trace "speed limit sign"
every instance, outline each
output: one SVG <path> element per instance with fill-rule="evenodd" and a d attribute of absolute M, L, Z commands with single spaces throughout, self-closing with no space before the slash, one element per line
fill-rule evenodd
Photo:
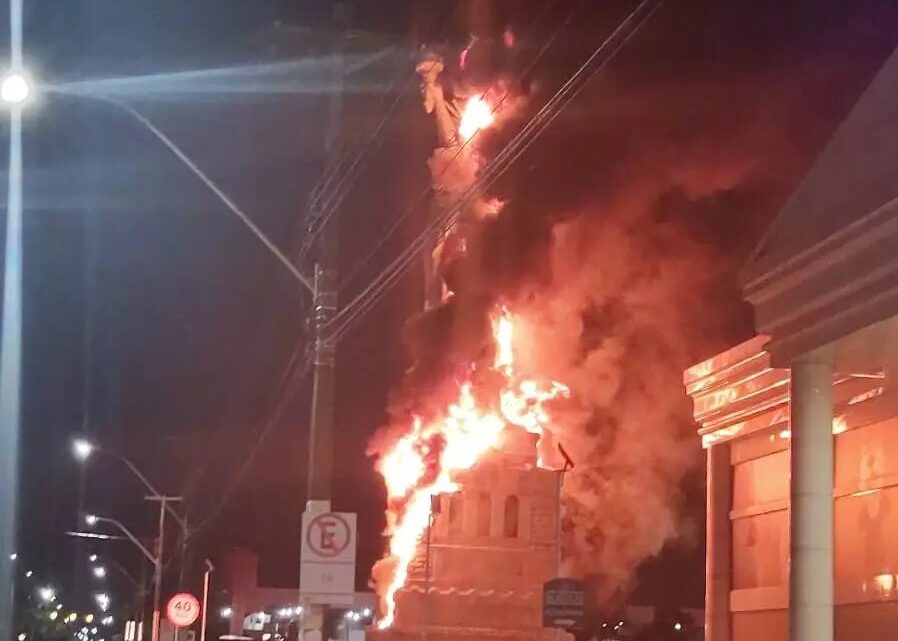
<path fill-rule="evenodd" d="M 200 605 L 197 599 L 192 594 L 186 593 L 178 593 L 169 600 L 166 611 L 167 619 L 176 627 L 185 627 L 190 625 L 196 621 L 200 613 Z"/>

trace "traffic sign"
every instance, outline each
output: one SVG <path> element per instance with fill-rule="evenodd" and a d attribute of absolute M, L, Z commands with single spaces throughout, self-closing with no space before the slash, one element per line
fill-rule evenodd
<path fill-rule="evenodd" d="M 335 605 L 351 604 L 355 588 L 356 532 L 356 514 L 352 513 L 320 512 L 312 513 L 308 511 L 303 514 L 300 587 L 301 595 L 305 603 L 319 603 Z"/>
<path fill-rule="evenodd" d="M 557 578 L 545 583 L 543 589 L 543 626 L 568 630 L 583 629 L 586 599 L 584 584 L 577 579 Z"/>
<path fill-rule="evenodd" d="M 200 604 L 196 597 L 188 593 L 178 593 L 169 600 L 166 610 L 167 619 L 176 627 L 186 627 L 194 623 L 197 619 L 200 613 Z"/>

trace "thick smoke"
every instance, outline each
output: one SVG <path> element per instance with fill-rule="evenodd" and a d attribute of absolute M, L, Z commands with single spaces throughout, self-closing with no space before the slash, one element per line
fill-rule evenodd
<path fill-rule="evenodd" d="M 508 202 L 497 218 L 482 222 L 453 272 L 459 280 L 455 298 L 411 321 L 406 335 L 414 363 L 392 403 L 393 425 L 406 425 L 410 411 L 421 412 L 455 373 L 484 357 L 490 343 L 488 315 L 498 302 L 508 304 L 517 318 L 516 350 L 521 371 L 564 382 L 572 396 L 553 405 L 553 440 L 561 443 L 576 465 L 565 478 L 565 558 L 569 571 L 594 578 L 599 601 L 612 605 L 628 595 L 637 566 L 695 527 L 682 519 L 682 478 L 703 461 L 681 380 L 682 369 L 750 332 L 750 318 L 740 300 L 734 272 L 814 152 L 820 136 L 845 106 L 817 100 L 835 89 L 864 84 L 843 69 L 841 74 L 798 65 L 764 73 L 742 69 L 736 78 L 694 72 L 686 83 L 642 76 L 635 81 L 606 75 L 587 90 L 487 196 Z M 480 149 L 488 161 L 520 124 L 507 122 L 505 127 L 485 133 Z M 374 455 L 393 439 L 387 429 L 371 444 Z M 536 110 L 547 96 L 535 94 L 529 109 Z M 554 443 L 547 443 L 546 456 L 555 456 Z"/>

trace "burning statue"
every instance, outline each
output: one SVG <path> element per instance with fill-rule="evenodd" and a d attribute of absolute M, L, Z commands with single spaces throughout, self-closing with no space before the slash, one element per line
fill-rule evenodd
<path fill-rule="evenodd" d="M 478 165 L 476 149 L 472 142 L 477 133 L 494 123 L 493 110 L 482 95 L 473 94 L 462 98 L 462 91 L 455 88 L 448 97 L 441 80 L 445 65 L 442 57 L 432 52 L 427 52 L 416 67 L 421 79 L 421 90 L 425 112 L 433 115 L 436 123 L 438 145 L 428 161 L 434 195 L 431 216 L 438 217 L 469 191 L 476 181 Z M 471 212 L 463 212 L 456 223 L 438 230 L 437 240 L 425 255 L 425 308 L 432 308 L 447 297 L 452 290 L 446 275 L 453 262 L 466 251 L 471 222 Z"/>

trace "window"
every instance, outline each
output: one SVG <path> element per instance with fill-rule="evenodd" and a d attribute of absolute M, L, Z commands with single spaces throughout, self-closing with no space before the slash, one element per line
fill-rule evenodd
<path fill-rule="evenodd" d="M 485 492 L 481 492 L 478 497 L 477 508 L 477 525 L 476 532 L 477 536 L 489 536 L 491 523 L 491 502 L 490 495 Z"/>
<path fill-rule="evenodd" d="M 504 521 L 503 534 L 505 538 L 517 538 L 519 526 L 519 500 L 517 496 L 511 495 L 506 498 L 504 509 Z"/>
<path fill-rule="evenodd" d="M 450 534 L 458 534 L 462 532 L 463 528 L 463 519 L 464 501 L 462 493 L 458 492 L 450 495 L 449 500 L 449 530 Z"/>

